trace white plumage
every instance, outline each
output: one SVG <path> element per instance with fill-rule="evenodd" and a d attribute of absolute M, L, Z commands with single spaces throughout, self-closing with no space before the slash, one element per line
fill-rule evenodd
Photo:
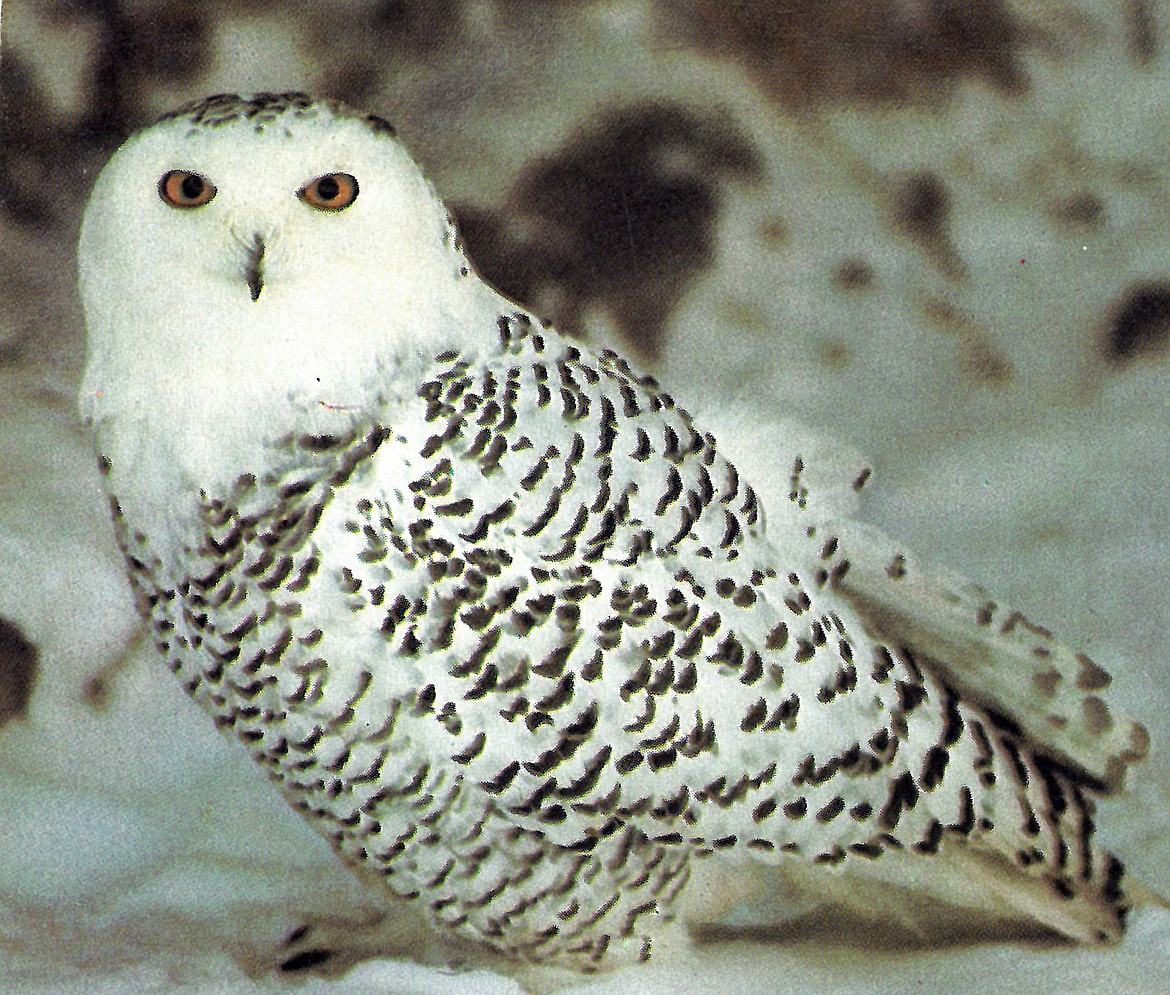
<path fill-rule="evenodd" d="M 696 860 L 823 864 L 841 870 L 914 854 L 922 869 L 955 867 L 1004 905 L 1078 941 L 1115 940 L 1129 906 L 1119 861 L 1093 844 L 1092 795 L 1113 791 L 1146 748 L 1145 734 L 1099 698 L 1108 676 L 975 588 L 913 561 L 882 535 L 818 507 L 812 452 L 787 467 L 789 493 L 757 496 L 747 477 L 773 478 L 759 449 L 744 449 L 738 471 L 672 398 L 617 357 L 572 345 L 484 285 L 470 269 L 445 209 L 383 121 L 295 94 L 216 97 L 181 110 L 129 140 L 99 177 L 83 225 L 79 260 L 90 347 L 81 404 L 93 427 L 122 547 L 156 642 L 187 690 L 243 744 L 341 855 L 425 906 L 435 924 L 524 960 L 586 969 L 645 958 Z"/>

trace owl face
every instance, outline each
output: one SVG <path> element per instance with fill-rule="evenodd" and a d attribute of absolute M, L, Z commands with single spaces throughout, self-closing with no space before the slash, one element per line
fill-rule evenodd
<path fill-rule="evenodd" d="M 253 419 L 266 411 L 275 423 L 289 397 L 302 406 L 355 408 L 372 399 L 387 369 L 403 358 L 466 345 L 469 329 L 494 325 L 472 320 L 485 307 L 498 307 L 466 266 L 445 209 L 411 158 L 385 126 L 332 103 L 266 96 L 214 98 L 138 133 L 113 156 L 96 182 L 83 222 L 79 251 L 80 278 L 89 346 L 81 409 L 94 421 L 126 411 L 154 419 L 165 404 L 202 424 Z"/>
<path fill-rule="evenodd" d="M 266 306 L 268 299 L 294 294 L 300 303 L 317 298 L 335 299 L 351 292 L 371 292 L 364 283 L 375 271 L 392 280 L 396 272 L 408 277 L 411 259 L 432 255 L 443 231 L 434 195 L 394 138 L 375 133 L 358 120 L 333 115 L 324 109 L 310 119 L 280 118 L 262 125 L 246 118 L 196 127 L 187 118 L 170 119 L 140 134 L 121 149 L 100 176 L 84 223 L 81 254 L 83 282 L 116 283 L 116 292 L 181 305 L 189 299 Z"/>
<path fill-rule="evenodd" d="M 185 169 L 173 169 L 163 174 L 158 185 L 160 200 L 178 211 L 194 211 L 208 206 L 218 193 L 216 185 L 198 172 Z M 351 207 L 359 191 L 358 181 L 351 173 L 331 172 L 308 181 L 298 192 L 299 199 L 313 209 L 324 213 L 333 214 Z M 242 225 L 230 224 L 235 240 L 245 249 L 246 259 L 243 268 L 244 279 L 252 302 L 258 301 L 264 285 L 265 256 L 268 242 L 277 229 L 266 222 L 258 222 L 249 237 L 247 216 Z"/>

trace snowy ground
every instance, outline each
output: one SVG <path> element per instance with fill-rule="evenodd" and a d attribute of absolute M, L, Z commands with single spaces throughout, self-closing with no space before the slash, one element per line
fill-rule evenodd
<path fill-rule="evenodd" d="M 495 279 L 594 340 L 637 350 L 685 405 L 717 414 L 734 405 L 746 430 L 792 417 L 869 455 L 878 469 L 863 516 L 1040 620 L 1114 672 L 1113 699 L 1150 727 L 1153 755 L 1101 814 L 1102 835 L 1146 885 L 1170 895 L 1170 669 L 1163 650 L 1170 582 L 1170 10 L 1152 0 L 1014 0 L 968 6 L 930 0 L 738 4 L 737 22 L 714 0 L 385 3 L 202 4 L 193 14 L 138 0 L 99 13 L 47 0 L 4 7 L 0 129 L 0 990 L 15 992 L 512 992 L 515 983 L 493 974 L 450 973 L 390 958 L 365 961 L 341 979 L 288 979 L 266 969 L 281 938 L 306 916 L 347 919 L 372 911 L 371 898 L 172 682 L 138 632 L 86 442 L 72 407 L 84 342 L 73 285 L 71 245 L 93 170 L 125 131 L 178 101 L 223 89 L 304 88 L 353 100 L 392 119 L 464 220 L 472 255 Z M 809 937 L 779 943 L 760 936 L 704 944 L 690 957 L 579 984 L 582 991 L 930 992 L 1165 991 L 1170 977 L 1170 914 L 1142 910 L 1121 948 L 1101 952 L 998 944 L 909 951 Z M 582 190 L 549 189 L 550 162 L 587 168 Z M 616 190 L 646 193 L 612 218 L 626 231 L 605 235 Z M 431 941 L 395 910 L 421 955 Z M 557 270 L 553 249 L 567 251 L 576 281 Z"/>

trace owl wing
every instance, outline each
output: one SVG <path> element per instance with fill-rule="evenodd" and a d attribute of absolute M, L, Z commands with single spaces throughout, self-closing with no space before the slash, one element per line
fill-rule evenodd
<path fill-rule="evenodd" d="M 759 424 L 733 410 L 720 412 L 714 426 L 723 450 L 764 494 L 772 537 L 777 525 L 811 540 L 818 552 L 832 549 L 833 587 L 851 602 L 880 639 L 910 651 L 960 695 L 1014 722 L 1037 747 L 1090 779 L 1106 794 L 1121 789 L 1128 766 L 1145 759 L 1149 736 L 1143 726 L 1110 708 L 1102 696 L 1112 677 L 1088 657 L 1065 646 L 1046 630 L 960 575 L 918 558 L 881 531 L 858 520 L 858 493 L 871 474 L 861 455 L 821 439 L 798 423 Z"/>
<path fill-rule="evenodd" d="M 845 805 L 832 774 L 842 762 L 864 772 L 849 789 L 874 812 L 891 805 L 878 760 L 858 746 L 876 736 L 886 750 L 890 717 L 921 699 L 888 675 L 898 664 L 878 659 L 855 616 L 830 589 L 808 545 L 769 542 L 755 492 L 671 398 L 612 354 L 593 356 L 511 318 L 502 322 L 499 354 L 442 356 L 419 390 L 419 403 L 396 413 L 372 471 L 383 500 L 358 502 L 349 536 L 363 548 L 348 551 L 352 583 L 364 592 L 382 588 L 389 573 L 396 593 L 364 608 L 396 652 L 393 668 L 412 695 L 410 713 L 437 717 L 444 732 L 423 721 L 413 735 L 491 797 L 512 820 L 570 848 L 603 834 L 618 820 L 646 827 L 648 834 L 694 808 L 690 839 L 728 840 L 742 827 L 744 810 L 767 822 L 794 775 L 806 787 L 793 812 L 794 834 L 829 850 L 868 830 L 848 818 L 823 828 Z M 873 668 L 886 683 L 873 693 L 890 699 L 882 712 L 862 692 Z"/>
<path fill-rule="evenodd" d="M 880 637 L 907 648 L 926 661 L 957 693 L 1014 722 L 1036 746 L 1087 776 L 1108 794 L 1121 789 L 1128 766 L 1145 758 L 1150 742 L 1142 725 L 1110 708 L 1101 695 L 1112 677 L 1083 653 L 1075 652 L 1057 640 L 1051 632 L 991 597 L 986 590 L 954 573 L 916 558 L 879 530 L 854 520 L 827 521 L 819 531 L 837 538 L 841 560 L 849 565 L 834 586 L 855 604 Z"/>

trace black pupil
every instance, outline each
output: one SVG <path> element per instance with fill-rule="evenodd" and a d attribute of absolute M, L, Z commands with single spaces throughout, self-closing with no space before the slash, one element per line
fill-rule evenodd
<path fill-rule="evenodd" d="M 328 176 L 320 179 L 317 183 L 317 194 L 320 199 L 326 201 L 331 201 L 338 197 L 341 188 L 337 180 L 332 177 Z"/>
<path fill-rule="evenodd" d="M 182 197 L 187 200 L 196 200 L 201 196 L 204 190 L 204 182 L 199 176 L 192 174 L 188 174 L 182 180 L 179 187 Z"/>

